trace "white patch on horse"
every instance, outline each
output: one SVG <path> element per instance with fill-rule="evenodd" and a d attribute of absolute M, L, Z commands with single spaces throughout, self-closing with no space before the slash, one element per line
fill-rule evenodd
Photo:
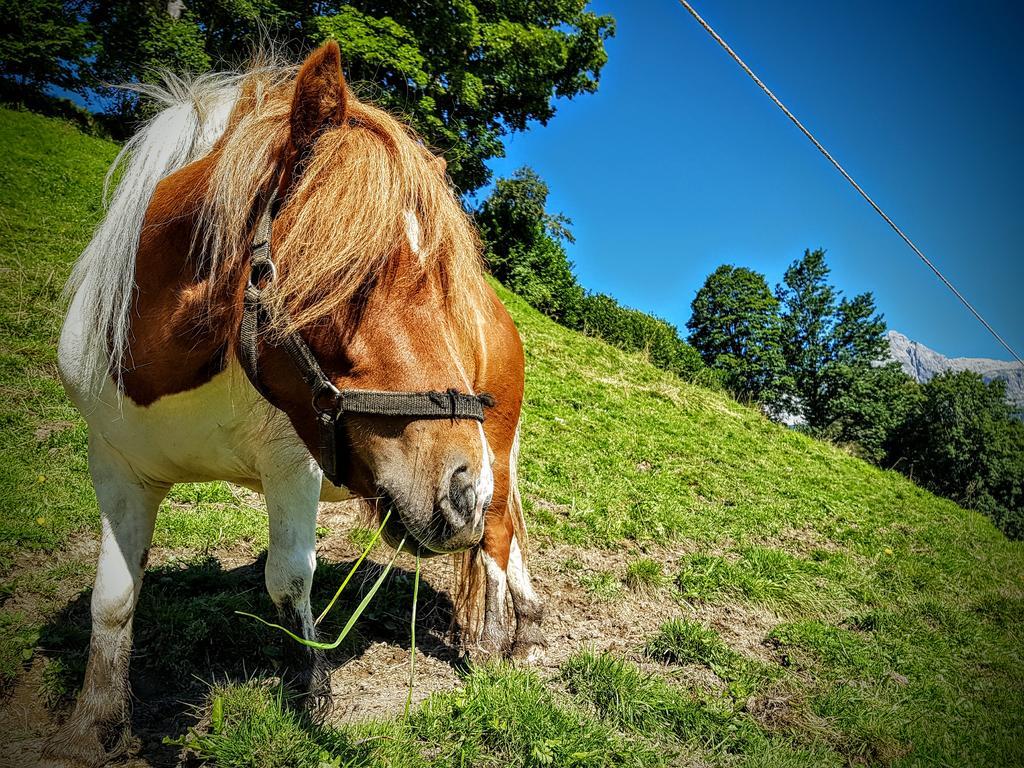
<path fill-rule="evenodd" d="M 97 392 L 91 385 L 101 371 L 106 372 L 106 359 L 81 341 L 88 320 L 82 315 L 87 297 L 84 291 L 74 297 L 58 344 L 58 368 L 66 390 L 87 421 L 91 438 L 101 439 L 119 454 L 130 458 L 133 471 L 147 481 L 163 484 L 225 480 L 262 492 L 263 466 L 301 467 L 311 457 L 285 414 L 269 405 L 253 387 L 236 361 L 196 389 L 162 397 L 144 408 L 119 395 L 115 382 L 107 375 L 104 387 Z M 327 500 L 348 498 L 348 492 L 323 480 L 321 495 Z"/>
<path fill-rule="evenodd" d="M 486 439 L 482 423 L 478 423 L 481 446 L 481 464 L 476 489 L 477 507 L 474 514 L 474 522 L 483 515 L 493 496 L 494 486 L 494 478 L 492 466 L 493 460 L 493 454 Z"/>
<path fill-rule="evenodd" d="M 487 643 L 494 645 L 496 649 L 504 649 L 508 639 L 505 621 L 507 614 L 507 575 L 494 558 L 481 549 L 480 554 L 485 567 L 486 579 L 484 623 L 482 639 Z"/>
<path fill-rule="evenodd" d="M 407 240 L 413 253 L 419 258 L 421 265 L 424 261 L 425 255 L 422 251 L 421 246 L 421 226 L 417 215 L 412 209 L 405 209 L 404 214 Z"/>
<path fill-rule="evenodd" d="M 513 536 L 511 544 L 507 573 L 509 581 L 509 588 L 516 594 L 520 595 L 530 602 L 538 599 L 531 582 L 530 576 L 521 551 L 517 537 Z"/>

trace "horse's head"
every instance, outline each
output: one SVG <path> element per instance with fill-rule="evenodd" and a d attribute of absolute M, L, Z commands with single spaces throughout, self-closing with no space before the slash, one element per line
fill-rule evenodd
<path fill-rule="evenodd" d="M 444 179 L 443 166 L 398 121 L 352 97 L 343 81 L 338 48 L 331 42 L 310 55 L 292 83 L 279 84 L 262 95 L 246 89 L 218 149 L 212 178 L 213 216 L 224 216 L 238 195 L 261 201 L 274 188 L 281 203 L 273 224 L 271 244 L 277 275 L 265 290 L 270 327 L 259 344 L 259 381 L 272 403 L 284 411 L 315 457 L 322 445 L 310 388 L 279 343 L 288 333 L 298 333 L 337 390 L 473 393 L 484 351 L 483 320 L 487 313 L 478 242 L 471 224 Z M 492 456 L 481 422 L 469 419 L 353 414 L 342 415 L 339 481 L 360 495 L 379 500 L 380 515 L 392 508 L 387 537 L 430 552 L 453 552 L 479 543 L 493 488 Z M 228 232 L 233 225 L 220 218 L 218 232 Z M 251 178 L 250 189 L 239 189 L 239 180 Z"/>

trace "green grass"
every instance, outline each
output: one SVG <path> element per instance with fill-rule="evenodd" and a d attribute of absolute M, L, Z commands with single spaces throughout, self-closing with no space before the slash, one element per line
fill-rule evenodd
<path fill-rule="evenodd" d="M 300 720 L 259 682 L 217 688 L 224 714 L 218 734 L 198 725 L 216 765 L 387 765 L 612 765 L 689 763 L 762 766 L 875 764 L 1008 766 L 1024 764 L 1021 714 L 1024 710 L 1024 544 L 1008 542 L 989 521 L 831 447 L 772 424 L 753 410 L 658 370 L 643 359 L 563 329 L 499 288 L 525 340 L 528 391 L 523 418 L 521 482 L 534 540 L 591 549 L 577 564 L 627 544 L 632 551 L 687 553 L 627 562 L 624 582 L 631 589 L 649 589 L 696 615 L 709 610 L 770 616 L 754 658 L 698 621 L 661 629 L 646 644 L 661 662 L 583 652 L 571 658 L 554 681 L 508 666 L 471 670 L 457 692 L 435 694 L 405 719 L 325 730 Z M 44 660 L 41 696 L 56 703 L 79 682 L 92 563 L 77 544 L 93 539 L 99 523 L 85 463 L 85 428 L 56 381 L 54 348 L 62 313 L 59 289 L 99 215 L 100 179 L 116 148 L 55 121 L 0 111 L 0 267 L 0 601 L 0 681 L 10 686 L 36 657 Z M 227 485 L 175 488 L 159 517 L 157 543 L 178 553 L 179 561 L 151 571 L 142 594 L 134 669 L 154 675 L 214 678 L 241 658 L 272 670 L 275 650 L 269 636 L 231 616 L 236 609 L 268 614 L 258 569 L 226 573 L 204 555 L 222 547 L 265 547 L 265 515 Z M 406 574 L 388 581 L 365 622 L 402 636 L 411 585 Z M 621 605 L 632 596 L 610 567 L 588 574 L 586 588 Z M 327 596 L 342 572 L 327 566 L 318 575 L 318 595 Z M 699 682 L 702 669 L 721 685 Z M 567 563 L 565 583 L 579 578 Z"/>
<path fill-rule="evenodd" d="M 224 768 L 241 768 L 256 765 L 266 768 L 319 768 L 323 765 L 396 766 L 510 765 L 523 766 L 663 766 L 663 758 L 651 745 L 636 745 L 615 729 L 582 711 L 573 701 L 552 691 L 534 674 L 506 666 L 473 669 L 457 690 L 434 695 L 407 719 L 391 722 L 371 722 L 343 729 L 325 728 L 310 724 L 284 706 L 282 692 L 255 683 L 217 688 L 211 693 L 210 700 L 220 699 L 223 714 L 222 725 L 184 738 L 203 757 Z"/>
<path fill-rule="evenodd" d="M 659 561 L 649 558 L 640 558 L 631 562 L 627 566 L 624 581 L 627 587 L 638 592 L 649 592 L 663 585 L 665 580 L 662 565 Z"/>

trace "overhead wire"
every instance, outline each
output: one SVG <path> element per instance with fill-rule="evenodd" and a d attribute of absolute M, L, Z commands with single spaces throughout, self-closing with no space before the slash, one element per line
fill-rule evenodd
<path fill-rule="evenodd" d="M 699 24 L 723 49 L 812 143 L 818 150 L 912 250 L 921 260 L 1009 353 L 1019 364 L 1024 365 L 1024 361 L 1009 344 L 941 271 L 913 242 L 864 190 L 831 154 L 750 68 L 743 60 L 693 7 L 687 0 L 678 1 Z"/>

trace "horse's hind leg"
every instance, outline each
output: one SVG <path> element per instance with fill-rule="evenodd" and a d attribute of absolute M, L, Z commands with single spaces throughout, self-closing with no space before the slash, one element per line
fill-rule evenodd
<path fill-rule="evenodd" d="M 275 466 L 263 473 L 262 480 L 269 518 L 270 536 L 265 574 L 267 589 L 278 610 L 281 624 L 307 640 L 316 640 L 316 633 L 310 602 L 310 596 L 315 565 L 315 529 L 322 474 L 307 453 L 303 458 L 292 461 L 274 462 Z M 284 673 L 282 677 L 297 695 L 297 703 L 311 711 L 325 710 L 330 700 L 330 679 L 322 652 L 303 645 L 290 638 L 284 638 Z"/>
<path fill-rule="evenodd" d="M 89 657 L 83 686 L 71 716 L 45 746 L 43 756 L 60 765 L 101 765 L 124 751 L 129 743 L 129 708 L 128 671 L 132 642 L 132 620 L 151 541 L 157 509 L 169 486 L 148 483 L 138 477 L 125 460 L 100 437 L 89 437 L 89 464 L 101 514 L 102 528 L 100 552 L 91 604 L 92 628 Z"/>

